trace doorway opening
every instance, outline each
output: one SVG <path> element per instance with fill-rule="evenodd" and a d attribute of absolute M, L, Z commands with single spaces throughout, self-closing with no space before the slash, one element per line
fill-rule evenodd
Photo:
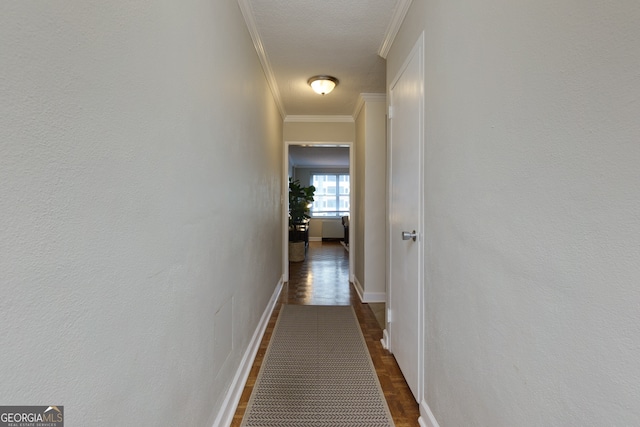
<path fill-rule="evenodd" d="M 283 185 L 282 191 L 283 211 L 282 225 L 283 233 L 283 272 L 285 281 L 289 281 L 289 211 L 288 186 L 289 178 L 298 179 L 303 186 L 311 185 L 315 182 L 321 191 L 316 191 L 316 196 L 313 204 L 309 226 L 309 241 L 320 241 L 330 239 L 353 241 L 354 227 L 350 225 L 353 220 L 353 203 L 355 191 L 355 180 L 353 164 L 354 156 L 352 143 L 302 142 L 288 140 L 285 144 L 282 181 Z M 349 266 L 349 282 L 353 282 L 354 258 L 353 247 L 348 250 Z M 347 217 L 347 227 L 345 228 L 344 217 Z"/>

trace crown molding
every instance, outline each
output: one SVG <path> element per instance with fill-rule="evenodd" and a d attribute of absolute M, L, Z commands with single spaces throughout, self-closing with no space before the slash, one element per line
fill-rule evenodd
<path fill-rule="evenodd" d="M 357 102 L 353 115 L 354 121 L 358 116 L 362 108 L 366 102 L 386 102 L 386 94 L 382 93 L 360 93 Z"/>
<path fill-rule="evenodd" d="M 267 81 L 281 116 L 283 119 L 287 116 L 277 84 L 276 78 L 265 50 L 258 30 L 252 8 L 248 0 L 237 0 L 242 14 L 253 42 Z"/>
<path fill-rule="evenodd" d="M 392 17 L 387 28 L 383 41 L 378 51 L 378 55 L 385 59 L 386 59 L 391 47 L 412 2 L 412 0 L 398 0 Z"/>
<path fill-rule="evenodd" d="M 347 122 L 355 122 L 353 116 L 347 115 L 286 115 L 283 122 Z"/>
<path fill-rule="evenodd" d="M 356 120 L 359 115 L 362 108 L 364 106 L 365 100 L 362 96 L 362 94 L 361 93 L 358 97 L 354 111 L 353 116 L 354 120 Z"/>
<path fill-rule="evenodd" d="M 384 93 L 361 93 L 360 96 L 364 101 L 369 102 L 385 102 L 386 100 L 386 94 Z"/>

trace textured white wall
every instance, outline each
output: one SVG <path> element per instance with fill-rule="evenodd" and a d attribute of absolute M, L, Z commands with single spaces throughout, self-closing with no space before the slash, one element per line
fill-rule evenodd
<path fill-rule="evenodd" d="M 1 404 L 64 404 L 68 426 L 211 425 L 260 316 L 281 275 L 281 237 L 280 175 L 282 168 L 282 124 L 236 2 L 96 1 L 76 2 L 21 1 L 0 3 L 0 222 L 0 379 Z"/>
<path fill-rule="evenodd" d="M 303 142 L 307 141 L 326 142 L 350 142 L 354 141 L 355 135 L 355 125 L 351 122 L 285 122 L 283 132 L 285 141 L 292 141 Z"/>
<path fill-rule="evenodd" d="M 372 99 L 366 99 L 356 121 L 356 169 L 358 180 L 357 212 L 356 257 L 356 277 L 364 289 L 366 299 L 374 292 L 379 300 L 384 300 L 383 296 L 386 291 L 386 268 L 385 264 L 386 236 L 386 145 L 386 100 L 383 96 Z"/>
<path fill-rule="evenodd" d="M 365 177 L 366 163 L 365 149 L 366 137 L 366 111 L 367 105 L 365 104 L 361 109 L 355 123 L 356 134 L 355 143 L 355 172 L 357 186 L 357 190 L 352 200 L 353 208 L 351 214 L 351 219 L 356 219 L 349 225 L 355 228 L 355 237 L 353 242 L 350 241 L 350 247 L 355 249 L 354 266 L 355 264 L 355 278 L 363 286 L 366 282 L 365 260 L 367 248 L 365 246 L 365 226 L 366 222 L 365 211 L 365 196 L 367 188 Z"/>
<path fill-rule="evenodd" d="M 386 185 L 386 98 L 375 101 L 366 100 L 366 138 L 365 147 L 366 167 L 365 171 L 366 191 L 364 200 L 366 220 L 364 231 L 367 253 L 365 261 L 366 274 L 367 280 L 363 285 L 366 293 L 375 293 L 379 295 L 386 293 L 386 266 L 385 262 L 386 246 L 386 224 L 387 220 L 386 209 L 387 202 Z"/>
<path fill-rule="evenodd" d="M 416 0 L 388 57 L 388 79 L 393 79 L 421 31 L 425 31 L 426 250 L 426 399 L 442 426 L 640 426 L 640 124 L 640 4 L 635 0 L 613 2 L 541 1 L 533 2 Z"/>

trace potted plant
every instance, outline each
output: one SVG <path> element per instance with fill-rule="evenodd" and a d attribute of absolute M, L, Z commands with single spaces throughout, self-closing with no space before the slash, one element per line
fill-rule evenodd
<path fill-rule="evenodd" d="M 305 250 L 308 243 L 308 231 L 310 215 L 309 215 L 311 204 L 314 200 L 314 195 L 316 188 L 313 186 L 302 186 L 299 181 L 289 178 L 289 260 L 295 262 L 304 261 L 305 257 Z"/>

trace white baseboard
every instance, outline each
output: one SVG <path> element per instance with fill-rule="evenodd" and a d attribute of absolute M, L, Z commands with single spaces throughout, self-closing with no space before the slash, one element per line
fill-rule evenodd
<path fill-rule="evenodd" d="M 386 292 L 366 292 L 361 284 L 355 275 L 353 280 L 354 286 L 359 297 L 362 303 L 382 303 L 386 302 Z"/>
<path fill-rule="evenodd" d="M 224 399 L 220 411 L 214 420 L 213 427 L 230 426 L 242 393 L 251 369 L 269 320 L 278 301 L 279 296 L 284 283 L 284 276 L 282 276 L 279 281 L 267 306 L 265 309 L 238 368 Z"/>
<path fill-rule="evenodd" d="M 364 294 L 364 298 L 363 302 L 368 303 L 386 303 L 386 293 L 384 292 L 366 292 L 366 290 Z"/>
<path fill-rule="evenodd" d="M 421 415 L 418 421 L 421 427 L 440 427 L 433 413 L 429 407 L 426 401 L 423 399 L 420 404 L 420 413 Z"/>
<path fill-rule="evenodd" d="M 310 243 L 311 241 L 316 242 L 320 242 L 322 241 L 322 237 L 309 237 L 308 241 L 309 239 Z"/>
<path fill-rule="evenodd" d="M 361 302 L 364 302 L 363 299 L 364 290 L 362 286 L 355 275 L 354 275 L 352 281 L 354 285 L 354 287 L 358 295 Z"/>
<path fill-rule="evenodd" d="M 389 350 L 389 339 L 387 331 L 387 329 L 384 329 L 383 332 L 383 336 L 380 341 L 384 350 Z"/>

